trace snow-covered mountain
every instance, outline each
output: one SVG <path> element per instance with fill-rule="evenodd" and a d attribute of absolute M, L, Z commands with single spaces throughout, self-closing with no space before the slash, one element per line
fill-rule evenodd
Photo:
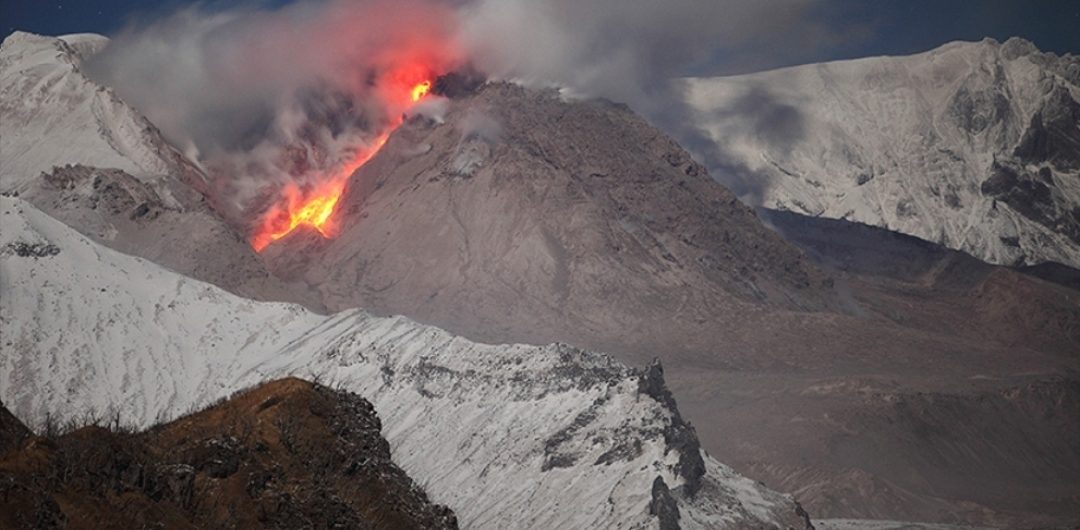
<path fill-rule="evenodd" d="M 1002 44 L 989 39 L 979 42 L 954 42 L 928 52 L 904 57 L 878 57 L 800 66 L 742 76 L 688 79 L 687 99 L 716 147 L 708 156 L 717 173 L 743 182 L 746 199 L 758 206 L 865 223 L 920 237 L 998 264 L 1034 264 L 1049 261 L 1080 267 L 1080 57 L 1039 52 L 1031 43 L 1015 37 Z"/>
<path fill-rule="evenodd" d="M 109 43 L 107 38 L 89 33 L 56 38 L 16 32 L 3 40 L 0 52 L 0 193 L 17 195 L 104 245 L 152 260 L 177 271 L 252 298 L 308 302 L 299 289 L 286 286 L 271 276 L 242 236 L 217 215 L 205 197 L 206 175 L 192 162 L 167 142 L 150 122 L 109 89 L 84 76 L 79 64 Z"/>
<path fill-rule="evenodd" d="M 0 191 L 11 192 L 57 166 L 72 164 L 117 169 L 145 180 L 159 179 L 167 175 L 182 175 L 194 181 L 201 175 L 181 154 L 167 143 L 148 120 L 117 97 L 111 89 L 99 85 L 85 76 L 80 69 L 81 61 L 105 47 L 109 40 L 101 35 L 85 34 L 50 37 L 21 32 L 16 32 L 4 39 L 0 49 L 0 148 L 3 153 L 3 163 L 0 167 Z"/>
<path fill-rule="evenodd" d="M 657 364 L 643 370 L 630 369 L 607 357 L 558 344 L 545 346 L 477 344 L 401 317 L 377 318 L 356 309 L 324 317 L 294 305 L 247 300 L 137 258 L 102 247 L 19 199 L 0 197 L 0 325 L 4 330 L 0 353 L 0 398 L 18 416 L 34 425 L 48 414 L 56 418 L 73 417 L 87 411 L 120 411 L 123 420 L 142 426 L 172 418 L 246 386 L 290 374 L 313 377 L 363 395 L 375 404 L 396 462 L 425 487 L 433 501 L 451 506 L 465 528 L 675 528 L 760 527 L 803 527 L 807 520 L 793 501 L 740 476 L 702 452 L 692 428 L 680 417 Z"/>

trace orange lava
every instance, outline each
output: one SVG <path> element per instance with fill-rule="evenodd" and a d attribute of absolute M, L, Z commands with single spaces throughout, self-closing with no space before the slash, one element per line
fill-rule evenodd
<path fill-rule="evenodd" d="M 411 90 L 411 97 L 413 102 L 419 101 L 422 98 L 430 91 L 431 87 L 431 82 L 426 80 L 414 86 Z"/>
<path fill-rule="evenodd" d="M 325 238 L 335 237 L 338 228 L 333 219 L 334 210 L 349 178 L 358 169 L 374 156 L 386 141 L 389 135 L 401 122 L 399 117 L 388 130 L 381 134 L 369 148 L 358 152 L 356 158 L 344 166 L 334 175 L 313 186 L 303 189 L 295 183 L 289 182 L 280 192 L 280 199 L 266 211 L 251 240 L 251 245 L 259 253 L 272 242 L 285 237 L 298 227 L 307 226 L 313 229 Z M 431 89 L 431 80 L 425 80 L 411 85 L 408 93 L 412 102 L 420 101 Z"/>

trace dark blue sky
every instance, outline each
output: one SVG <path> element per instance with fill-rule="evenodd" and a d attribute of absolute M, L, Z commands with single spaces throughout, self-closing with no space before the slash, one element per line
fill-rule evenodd
<path fill-rule="evenodd" d="M 840 37 L 833 42 L 797 50 L 776 50 L 776 54 L 756 53 L 750 64 L 718 56 L 714 67 L 705 66 L 703 70 L 718 70 L 711 73 L 729 73 L 768 68 L 789 64 L 880 55 L 900 55 L 924 51 L 953 40 L 978 40 L 988 36 L 1002 41 L 1011 36 L 1023 36 L 1045 51 L 1080 54 L 1080 0 L 832 0 L 821 5 L 816 14 L 829 30 Z M 53 35 L 87 31 L 108 34 L 119 30 L 133 17 L 151 17 L 194 3 L 189 0 L 0 0 L 0 25 L 5 36 L 15 29 Z M 281 5 L 291 0 L 264 0 L 258 4 Z M 202 4 L 226 6 L 236 3 L 217 0 Z"/>

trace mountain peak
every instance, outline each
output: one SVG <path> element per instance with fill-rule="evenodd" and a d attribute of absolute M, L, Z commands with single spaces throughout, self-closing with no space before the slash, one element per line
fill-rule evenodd
<path fill-rule="evenodd" d="M 1001 53 L 1004 58 L 1008 60 L 1012 60 L 1019 57 L 1041 52 L 1031 41 L 1020 37 L 1011 37 L 1001 45 Z"/>

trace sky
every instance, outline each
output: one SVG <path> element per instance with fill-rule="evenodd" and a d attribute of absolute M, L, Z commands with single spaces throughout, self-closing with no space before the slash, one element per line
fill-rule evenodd
<path fill-rule="evenodd" d="M 1080 54 L 1080 1 L 1069 0 L 827 0 L 817 5 L 813 14 L 830 36 L 826 39 L 819 39 L 811 46 L 792 45 L 790 40 L 781 40 L 783 49 L 768 49 L 769 45 L 755 40 L 752 50 L 725 49 L 719 51 L 708 61 L 694 65 L 690 75 L 715 75 L 742 73 L 796 64 L 879 55 L 903 55 L 927 50 L 953 40 L 979 40 L 987 36 L 1002 41 L 1011 36 L 1023 36 L 1045 51 Z M 17 30 L 53 35 L 79 32 L 114 34 L 132 21 L 151 19 L 194 3 L 188 0 L 0 0 L 0 27 L 5 35 Z M 267 0 L 258 4 L 272 7 L 292 3 L 288 0 Z M 228 7 L 238 2 L 212 1 L 200 3 Z"/>

